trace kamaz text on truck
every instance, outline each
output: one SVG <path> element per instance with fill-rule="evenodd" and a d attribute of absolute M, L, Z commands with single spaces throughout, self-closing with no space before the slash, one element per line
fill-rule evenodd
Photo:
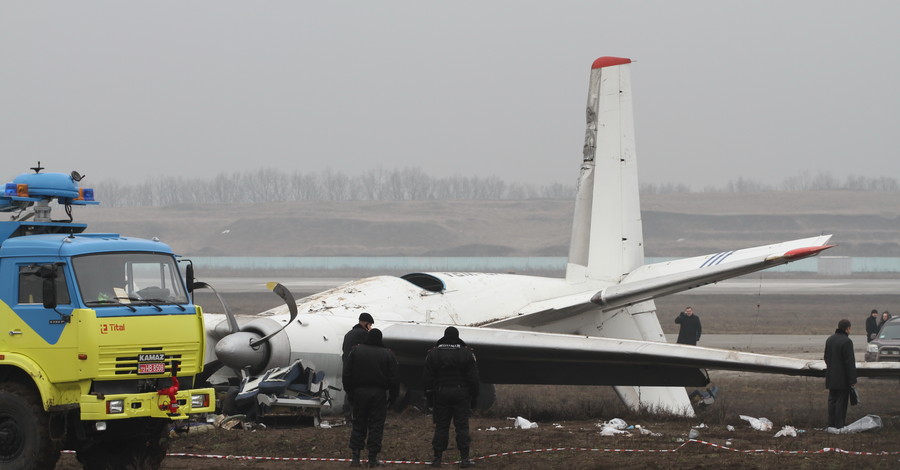
<path fill-rule="evenodd" d="M 109 233 L 85 233 L 86 225 L 73 223 L 71 206 L 95 204 L 92 190 L 79 187 L 80 174 L 42 173 L 39 166 L 9 182 L 0 198 L 0 211 L 13 213 L 10 221 L 0 222 L 0 469 L 53 469 L 62 449 L 72 449 L 85 469 L 127 468 L 157 469 L 166 453 L 169 428 L 194 414 L 214 412 L 214 390 L 193 382 L 204 365 L 205 341 L 201 309 L 191 303 L 192 268 L 188 262 L 184 277 L 170 247 L 160 241 L 131 238 Z M 59 221 L 51 218 L 51 202 L 64 209 L 68 218 Z"/>

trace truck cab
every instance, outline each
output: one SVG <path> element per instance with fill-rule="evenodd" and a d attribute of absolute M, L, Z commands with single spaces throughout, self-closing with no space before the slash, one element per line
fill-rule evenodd
<path fill-rule="evenodd" d="M 0 211 L 20 213 L 0 224 L 0 346 L 0 426 L 11 445 L 0 445 L 0 468 L 53 468 L 62 448 L 73 449 L 86 468 L 158 468 L 165 454 L 165 441 L 170 425 L 200 413 L 214 412 L 214 391 L 194 383 L 204 364 L 205 341 L 202 312 L 191 300 L 192 275 L 184 277 L 172 249 L 158 240 L 139 239 L 111 233 L 86 233 L 86 225 L 72 222 L 70 206 L 95 204 L 91 192 L 78 188 L 75 174 L 40 173 L 39 169 L 8 184 L 0 202 Z M 70 220 L 51 220 L 49 203 L 55 200 L 65 207 Z"/>

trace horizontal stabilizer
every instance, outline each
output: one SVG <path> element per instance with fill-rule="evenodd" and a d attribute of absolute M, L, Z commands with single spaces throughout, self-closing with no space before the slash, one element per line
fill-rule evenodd
<path fill-rule="evenodd" d="M 754 272 L 816 255 L 835 245 L 825 245 L 831 236 L 827 235 L 776 244 L 646 265 L 642 266 L 624 278 L 621 283 L 605 288 L 592 297 L 590 301 L 607 309 L 622 307 L 661 296 L 673 294 L 722 280 Z"/>

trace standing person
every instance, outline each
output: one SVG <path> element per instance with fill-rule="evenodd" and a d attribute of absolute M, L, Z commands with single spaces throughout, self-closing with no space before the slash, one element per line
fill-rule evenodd
<path fill-rule="evenodd" d="M 358 316 L 358 323 L 351 328 L 344 336 L 342 346 L 342 365 L 346 363 L 348 355 L 353 347 L 364 342 L 367 334 L 374 324 L 374 320 L 371 314 L 364 312 Z M 345 392 L 343 408 L 343 413 L 347 422 L 352 423 L 353 417 L 350 395 Z"/>
<path fill-rule="evenodd" d="M 374 321 L 373 316 L 365 311 L 358 316 L 358 324 L 354 325 L 344 336 L 342 347 L 342 363 L 346 363 L 347 358 L 351 349 L 357 345 L 363 343 L 369 330 L 373 327 Z"/>
<path fill-rule="evenodd" d="M 857 381 L 853 343 L 849 336 L 851 325 L 850 321 L 846 319 L 841 319 L 834 334 L 827 339 L 825 345 L 824 358 L 826 365 L 826 387 L 829 391 L 828 400 L 828 427 L 841 428 L 845 426 L 846 415 L 850 391 Z"/>
<path fill-rule="evenodd" d="M 360 467 L 360 453 L 364 446 L 368 451 L 368 467 L 380 466 L 381 462 L 377 459 L 377 455 L 381 450 L 384 425 L 388 408 L 396 400 L 399 390 L 398 362 L 392 351 L 384 347 L 381 330 L 372 328 L 367 334 L 365 341 L 351 350 L 343 369 L 343 386 L 352 403 L 354 416 L 349 444 L 352 454 L 351 467 Z"/>
<path fill-rule="evenodd" d="M 880 332 L 881 327 L 889 320 L 892 318 L 892 317 L 886 309 L 884 312 L 882 312 L 880 321 L 878 325 L 878 328 Z"/>
<path fill-rule="evenodd" d="M 702 329 L 700 320 L 698 316 L 694 314 L 692 307 L 688 306 L 676 317 L 675 322 L 676 324 L 680 324 L 680 328 L 676 343 L 681 344 L 696 345 L 700 338 L 701 337 Z"/>
<path fill-rule="evenodd" d="M 870 316 L 866 320 L 866 328 L 867 342 L 871 342 L 874 338 L 875 339 L 879 330 L 878 317 L 878 309 L 874 309 L 870 312 Z"/>
<path fill-rule="evenodd" d="M 475 406 L 479 392 L 479 375 L 474 353 L 459 336 L 459 331 L 453 326 L 446 328 L 444 335 L 428 353 L 426 357 L 423 378 L 429 407 L 433 407 L 433 419 L 435 427 L 432 443 L 434 456 L 431 466 L 437 468 L 441 467 L 442 455 L 448 445 L 451 419 L 455 427 L 457 447 L 460 453 L 460 468 L 473 468 L 474 463 L 469 457 L 471 439 L 469 433 L 469 418 L 472 410 Z"/>

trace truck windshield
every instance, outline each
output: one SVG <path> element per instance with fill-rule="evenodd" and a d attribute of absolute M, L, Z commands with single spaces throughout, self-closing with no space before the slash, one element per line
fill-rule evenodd
<path fill-rule="evenodd" d="M 80 294 L 86 306 L 98 306 L 178 304 L 189 303 L 173 256 L 162 254 L 127 252 L 85 255 L 73 258 L 73 267 Z"/>

